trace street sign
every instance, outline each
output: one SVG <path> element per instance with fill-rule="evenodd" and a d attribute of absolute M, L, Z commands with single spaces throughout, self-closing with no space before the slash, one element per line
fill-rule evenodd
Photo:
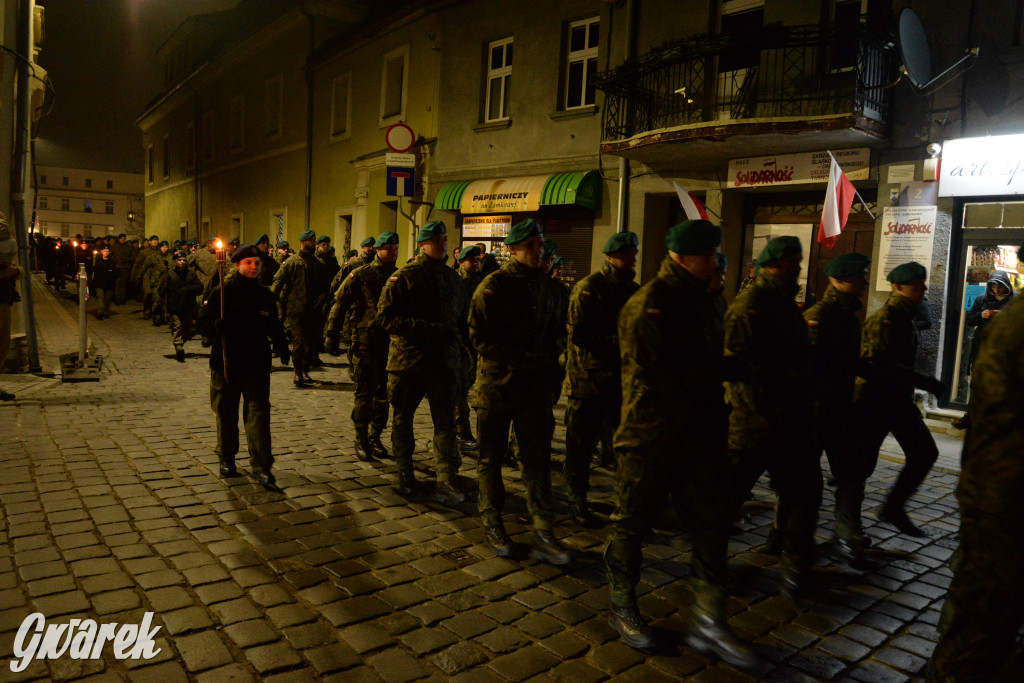
<path fill-rule="evenodd" d="M 409 197 L 414 196 L 415 176 L 415 169 L 411 167 L 400 167 L 386 166 L 386 196 Z"/>
<path fill-rule="evenodd" d="M 390 167 L 411 168 L 415 167 L 416 161 L 416 154 L 392 153 L 386 153 L 386 158 L 385 163 L 386 167 Z"/>
<path fill-rule="evenodd" d="M 385 136 L 385 140 L 387 145 L 393 152 L 400 153 L 408 152 L 414 146 L 415 140 L 415 136 L 412 129 L 407 124 L 401 123 L 397 123 L 390 126 L 387 130 Z"/>

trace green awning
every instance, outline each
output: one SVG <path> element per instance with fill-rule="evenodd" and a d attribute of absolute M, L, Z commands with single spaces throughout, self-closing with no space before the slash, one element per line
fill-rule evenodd
<path fill-rule="evenodd" d="M 439 209 L 470 214 L 506 212 L 537 211 L 541 206 L 564 205 L 579 205 L 592 210 L 596 209 L 600 200 L 601 177 L 597 171 L 573 172 L 539 176 L 525 176 L 450 183 L 443 186 L 438 195 L 434 206 Z"/>

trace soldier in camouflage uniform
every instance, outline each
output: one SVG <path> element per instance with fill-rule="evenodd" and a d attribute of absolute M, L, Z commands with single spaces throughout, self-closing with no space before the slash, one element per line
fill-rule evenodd
<path fill-rule="evenodd" d="M 892 525 L 907 535 L 918 537 L 926 535 L 908 517 L 904 505 L 924 480 L 938 456 L 938 449 L 914 401 L 914 389 L 918 388 L 937 395 L 944 391 L 944 386 L 938 379 L 914 371 L 917 355 L 918 331 L 914 318 L 927 290 L 925 267 L 915 262 L 897 266 L 888 276 L 893 290 L 885 305 L 865 320 L 861 341 L 861 357 L 867 364 L 868 379 L 858 378 L 855 393 L 856 406 L 870 475 L 876 464 L 879 450 L 886 435 L 891 432 L 904 452 L 907 461 L 878 516 L 880 520 Z"/>
<path fill-rule="evenodd" d="M 413 261 L 392 274 L 381 295 L 378 310 L 378 323 L 392 336 L 387 365 L 389 400 L 393 408 L 392 445 L 399 476 L 399 492 L 406 497 L 417 493 L 412 457 L 415 446 L 413 419 L 417 408 L 425 396 L 428 402 L 434 429 L 433 448 L 437 461 L 437 494 L 450 502 L 463 502 L 466 496 L 455 480 L 459 464 L 456 442 L 454 411 L 459 383 L 457 373 L 461 361 L 460 340 L 465 334 L 468 303 L 464 287 L 459 278 L 445 263 L 447 252 L 446 228 L 442 222 L 432 221 L 422 227 L 416 237 L 420 253 Z"/>
<path fill-rule="evenodd" d="M 158 235 L 152 235 L 137 255 L 133 262 L 130 279 L 133 287 L 137 288 L 139 299 L 143 305 L 143 319 L 148 320 L 151 316 L 152 301 L 148 297 L 148 289 L 143 280 L 143 273 L 152 257 L 158 254 L 158 245 L 160 241 Z"/>
<path fill-rule="evenodd" d="M 853 566 L 861 566 L 867 541 L 861 530 L 861 509 L 868 470 L 853 407 L 853 392 L 859 367 L 860 323 L 857 312 L 861 309 L 861 299 L 867 287 L 870 258 L 862 253 L 852 252 L 832 258 L 823 269 L 830 282 L 821 299 L 803 314 L 808 327 L 816 395 L 815 399 L 819 441 L 818 450 L 824 450 L 836 482 L 835 533 L 832 548 L 833 558 Z"/>
<path fill-rule="evenodd" d="M 815 451 L 808 329 L 795 299 L 803 254 L 799 238 L 786 236 L 772 239 L 757 257 L 759 272 L 755 283 L 736 297 L 725 316 L 725 356 L 752 368 L 751 376 L 727 382 L 726 395 L 732 409 L 729 418 L 729 446 L 734 464 L 734 504 L 737 508 L 748 496 L 759 476 L 767 470 L 778 495 L 775 524 L 783 552 L 782 594 L 793 598 L 809 575 L 814 559 L 814 533 L 822 492 L 821 467 Z"/>
<path fill-rule="evenodd" d="M 501 518 L 505 492 L 501 468 L 507 446 L 510 426 L 515 426 L 520 448 L 527 501 L 535 530 L 534 557 L 557 565 L 571 561 L 571 553 L 553 536 L 550 465 L 550 379 L 559 337 L 565 335 L 565 328 L 558 328 L 551 280 L 541 268 L 542 230 L 535 219 L 526 219 L 513 227 L 505 241 L 513 256 L 502 268 L 486 277 L 474 293 L 469 316 L 470 334 L 477 353 L 477 376 L 474 391 L 474 405 L 477 414 L 479 507 L 485 530 L 485 540 L 497 556 L 510 556 L 513 548 Z"/>
<path fill-rule="evenodd" d="M 462 354 L 460 369 L 460 383 L 458 399 L 456 406 L 456 424 L 460 451 L 476 450 L 477 441 L 472 432 L 471 425 L 471 415 L 469 403 L 469 393 L 475 376 L 476 356 L 468 336 L 468 327 L 467 334 L 462 340 L 461 348 Z M 466 290 L 467 302 L 472 300 L 473 295 L 482 278 L 480 274 L 481 249 L 476 246 L 465 246 L 459 252 L 456 259 L 458 266 L 457 272 Z"/>
<path fill-rule="evenodd" d="M 371 264 L 353 270 L 338 289 L 327 322 L 325 337 L 325 349 L 334 356 L 340 354 L 339 337 L 343 319 L 351 315 L 354 320 L 352 337 L 346 341 L 352 351 L 352 376 L 355 383 L 353 406 L 351 415 L 356 434 L 356 453 L 359 460 L 366 461 L 389 456 L 380 439 L 388 418 L 387 381 L 386 367 L 389 345 L 388 333 L 377 323 L 377 309 L 381 293 L 395 269 L 399 240 L 398 235 L 392 232 L 383 232 L 375 243 L 377 248 L 375 259 Z"/>
<path fill-rule="evenodd" d="M 326 287 L 322 285 L 319 262 L 314 255 L 316 234 L 313 230 L 306 230 L 300 234 L 300 251 L 284 262 L 275 276 L 270 289 L 277 296 L 282 320 L 285 328 L 291 336 L 291 353 L 295 376 L 293 382 L 295 386 L 301 388 L 309 385 L 313 381 L 308 372 L 323 334 L 322 322 L 318 312 L 322 299 L 326 297 Z"/>
<path fill-rule="evenodd" d="M 351 272 L 360 267 L 374 262 L 375 246 L 375 241 L 373 237 L 368 237 L 360 243 L 361 253 L 348 259 L 347 261 L 335 275 L 330 285 L 330 293 L 332 297 Z M 341 338 L 347 342 L 352 339 L 351 326 L 351 320 L 346 314 L 341 321 Z M 354 365 L 353 354 L 350 346 L 348 350 L 348 359 L 351 379 L 355 381 L 352 372 Z"/>
<path fill-rule="evenodd" d="M 319 264 L 317 271 L 319 280 L 318 289 L 324 292 L 318 310 L 320 318 L 319 325 L 319 333 L 314 344 L 315 353 L 310 360 L 312 367 L 321 367 L 323 363 L 317 353 L 324 351 L 323 344 L 324 340 L 323 333 L 326 328 L 326 324 L 333 302 L 333 292 L 330 288 L 335 276 L 340 272 L 340 268 L 329 236 L 321 235 L 317 240 L 314 254 Z"/>
<path fill-rule="evenodd" d="M 656 646 L 655 636 L 637 609 L 636 587 L 640 579 L 642 539 L 671 498 L 690 532 L 693 555 L 693 622 L 685 641 L 699 652 L 714 653 L 732 666 L 747 667 L 757 660 L 725 626 L 726 545 L 730 513 L 726 410 L 722 397 L 722 341 L 709 287 L 722 237 L 721 228 L 703 220 L 689 220 L 671 227 L 666 240 L 669 251 L 656 278 L 639 289 L 624 305 L 618 319 L 618 340 L 621 351 L 622 421 L 614 437 L 619 464 L 616 473 L 616 504 L 605 554 L 612 609 L 609 622 L 627 644 L 641 650 Z"/>
<path fill-rule="evenodd" d="M 173 254 L 174 266 L 162 279 L 158 291 L 159 296 L 167 301 L 170 329 L 177 362 L 185 362 L 184 343 L 191 338 L 196 298 L 202 291 L 202 286 L 194 272 L 187 269 L 187 255 L 184 251 Z M 219 306 L 219 302 L 213 303 Z"/>
<path fill-rule="evenodd" d="M 156 250 L 151 253 L 142 271 L 142 280 L 146 296 L 151 303 L 150 311 L 154 326 L 162 326 L 165 322 L 165 310 L 164 301 L 158 292 L 159 285 L 165 274 L 169 271 L 173 264 L 173 260 L 167 241 L 160 241 Z"/>
<path fill-rule="evenodd" d="M 187 267 L 194 272 L 202 285 L 206 289 L 211 279 L 217 273 L 217 267 L 216 248 L 215 243 L 217 239 L 215 235 L 210 235 L 204 248 L 198 249 L 189 256 L 187 260 Z"/>
<path fill-rule="evenodd" d="M 957 496 L 960 506 L 960 544 L 953 578 L 943 610 L 944 632 L 934 653 L 932 681 L 1023 681 L 1019 633 L 1024 621 L 1024 601 L 1020 588 L 1024 581 L 1024 508 L 1020 501 L 1024 485 L 1024 452 L 1021 447 L 1021 427 L 1024 421 L 1024 300 L 1019 296 L 990 321 L 972 370 L 968 423 Z"/>
<path fill-rule="evenodd" d="M 564 474 L 569 487 L 570 517 L 576 524 L 585 525 L 591 523 L 587 502 L 590 462 L 601 431 L 606 423 L 618 427 L 622 396 L 617 320 L 621 309 L 639 286 L 635 281 L 635 267 L 639 244 L 637 236 L 631 232 L 622 232 L 609 238 L 602 249 L 606 259 L 600 270 L 579 281 L 572 291 L 569 305 L 565 389 L 568 399 L 565 411 L 566 443 Z"/>

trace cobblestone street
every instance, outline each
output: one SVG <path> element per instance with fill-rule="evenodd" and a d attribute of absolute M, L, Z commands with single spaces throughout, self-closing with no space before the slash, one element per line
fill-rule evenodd
<path fill-rule="evenodd" d="M 876 521 L 876 513 L 900 466 L 897 456 L 883 458 L 869 484 L 863 517 L 879 569 L 861 574 L 829 564 L 825 546 L 832 528 L 832 488 L 820 514 L 818 587 L 796 604 L 777 596 L 778 560 L 761 551 L 773 514 L 765 478 L 729 546 L 733 582 L 729 624 L 763 659 L 759 670 L 742 673 L 681 646 L 692 596 L 688 583 L 690 552 L 675 518 L 666 514 L 646 547 L 640 608 L 670 643 L 656 654 L 644 655 L 622 644 L 607 624 L 607 590 L 601 553 L 606 528 L 579 529 L 560 518 L 557 534 L 578 553 L 574 563 L 559 569 L 528 559 L 529 530 L 518 472 L 508 470 L 507 530 L 521 545 L 518 559 L 494 558 L 485 545 L 473 501 L 453 509 L 425 497 L 414 504 L 396 494 L 394 462 L 359 463 L 352 452 L 351 388 L 342 358 L 329 358 L 312 389 L 293 389 L 291 371 L 276 364 L 271 392 L 275 471 L 284 494 L 265 492 L 249 475 L 227 481 L 218 478 L 207 357 L 197 338 L 186 346 L 187 363 L 175 363 L 168 329 L 142 320 L 140 305 L 131 302 L 100 323 L 90 314 L 90 338 L 104 361 L 101 381 L 63 385 L 59 379 L 4 375 L 2 383 L 18 400 L 0 405 L 0 508 L 4 513 L 0 531 L 0 680 L 266 681 L 343 680 L 569 681 L 630 680 L 826 680 L 901 681 L 921 675 L 938 637 L 935 628 L 951 573 L 946 564 L 956 545 L 955 457 L 946 457 L 911 503 L 911 517 L 926 529 L 928 538 L 911 539 Z M 147 610 L 155 613 L 160 653 L 153 661 L 117 661 L 108 646 L 102 660 L 35 660 L 17 675 L 9 667 L 17 628 L 37 610 L 56 623 L 75 618 L 138 624 Z M 36 277 L 35 295 L 44 369 L 53 370 L 58 355 L 76 350 L 77 300 L 57 296 Z M 432 488 L 432 461 L 425 450 L 431 421 L 424 402 L 417 420 L 418 476 Z M 612 476 L 599 468 L 592 479 L 596 512 L 604 520 L 611 510 Z M 564 442 L 560 410 L 553 449 L 559 470 Z M 553 482 L 560 512 L 565 512 L 564 482 L 559 472 Z M 474 462 L 466 457 L 460 474 L 472 483 Z M 248 473 L 243 432 L 239 466 Z"/>

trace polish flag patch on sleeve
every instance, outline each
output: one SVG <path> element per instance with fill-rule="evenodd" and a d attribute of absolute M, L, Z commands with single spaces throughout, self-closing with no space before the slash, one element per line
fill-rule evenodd
<path fill-rule="evenodd" d="M 806 323 L 810 327 L 818 327 L 820 323 L 816 320 L 811 320 Z"/>
<path fill-rule="evenodd" d="M 489 289 L 484 289 L 483 291 L 483 295 L 486 296 L 491 296 L 494 294 L 493 290 Z"/>
<path fill-rule="evenodd" d="M 390 283 L 391 282 L 397 282 L 399 278 L 397 276 L 393 276 L 389 278 Z"/>
<path fill-rule="evenodd" d="M 655 309 L 651 308 L 645 310 L 646 317 L 651 318 L 660 318 L 661 314 L 661 309 Z"/>
<path fill-rule="evenodd" d="M 349 273 L 348 278 L 354 278 L 354 272 L 355 271 Z"/>

